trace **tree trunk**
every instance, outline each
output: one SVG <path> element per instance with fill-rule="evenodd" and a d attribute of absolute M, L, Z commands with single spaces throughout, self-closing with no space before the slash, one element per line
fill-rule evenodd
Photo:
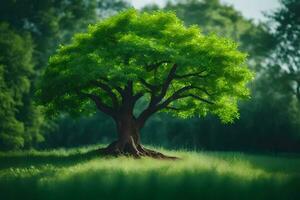
<path fill-rule="evenodd" d="M 118 120 L 116 122 L 117 125 L 118 139 L 116 142 L 118 149 L 120 153 L 131 154 L 137 156 L 138 156 L 139 152 L 138 150 L 138 146 L 140 146 L 140 135 L 139 131 L 140 131 L 134 118 L 132 114 L 126 114 L 121 116 L 120 116 Z"/>
<path fill-rule="evenodd" d="M 119 116 L 116 120 L 117 129 L 118 135 L 118 140 L 113 142 L 105 148 L 100 151 L 105 155 L 120 156 L 118 155 L 132 156 L 136 158 L 141 158 L 139 157 L 146 156 L 155 158 L 166 159 L 177 159 L 174 157 L 172 157 L 164 155 L 163 154 L 146 148 L 141 145 L 140 134 L 140 127 L 136 120 L 132 114 L 124 114 Z"/>

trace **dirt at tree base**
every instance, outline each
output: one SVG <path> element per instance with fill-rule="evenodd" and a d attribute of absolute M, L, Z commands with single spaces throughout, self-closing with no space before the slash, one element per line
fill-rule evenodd
<path fill-rule="evenodd" d="M 179 158 L 177 157 L 165 155 L 157 151 L 156 151 L 146 148 L 139 144 L 137 145 L 136 146 L 134 142 L 128 142 L 125 144 L 121 144 L 120 142 L 116 141 L 107 146 L 107 147 L 96 150 L 95 153 L 99 155 L 106 156 L 112 156 L 116 157 L 121 156 L 126 156 L 136 158 L 138 159 L 144 157 L 150 157 L 155 159 L 174 160 L 178 160 Z"/>

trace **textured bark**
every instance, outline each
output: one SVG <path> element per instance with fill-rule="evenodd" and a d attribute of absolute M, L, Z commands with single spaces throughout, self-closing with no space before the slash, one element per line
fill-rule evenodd
<path fill-rule="evenodd" d="M 146 148 L 141 145 L 140 134 L 140 127 L 135 118 L 130 114 L 126 114 L 128 115 L 123 115 L 119 117 L 116 121 L 118 134 L 118 140 L 113 142 L 105 148 L 100 150 L 100 153 L 104 155 L 113 156 L 118 156 L 122 155 L 135 157 L 136 158 L 147 157 L 151 157 L 161 159 L 176 159 L 176 157 L 167 156 L 163 154 Z"/>

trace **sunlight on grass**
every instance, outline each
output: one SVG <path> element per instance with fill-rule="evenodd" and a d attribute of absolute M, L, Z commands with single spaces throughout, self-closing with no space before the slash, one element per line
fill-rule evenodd
<path fill-rule="evenodd" d="M 161 149 L 165 154 L 179 157 L 181 160 L 156 160 L 149 158 L 135 159 L 126 157 L 110 158 L 93 157 L 87 160 L 83 154 L 98 147 L 96 146 L 89 147 L 66 150 L 62 149 L 43 152 L 29 151 L 24 153 L 12 152 L 8 154 L 0 154 L 1 163 L 0 178 L 1 189 L 13 190 L 16 186 L 22 191 L 30 192 L 44 199 L 69 198 L 82 199 L 81 193 L 85 192 L 85 198 L 92 198 L 99 194 L 108 199 L 120 199 L 129 198 L 138 199 L 135 193 L 146 195 L 145 199 L 169 198 L 173 197 L 178 199 L 198 197 L 199 196 L 213 198 L 227 196 L 231 197 L 243 195 L 244 199 L 264 199 L 266 194 L 274 199 L 279 199 L 284 195 L 288 195 L 293 198 L 300 184 L 300 158 L 246 155 L 241 153 L 208 152 L 168 151 Z M 247 193 L 252 193 L 248 198 Z"/>
<path fill-rule="evenodd" d="M 221 176 L 229 176 L 236 177 L 242 180 L 277 178 L 288 178 L 288 175 L 281 173 L 270 173 L 258 168 L 253 167 L 250 163 L 245 160 L 236 158 L 232 160 L 227 160 L 216 157 L 216 156 L 203 153 L 185 153 L 179 151 L 175 154 L 182 159 L 176 161 L 156 160 L 149 158 L 144 158 L 139 160 L 125 157 L 113 158 L 107 158 L 103 159 L 97 158 L 81 163 L 66 167 L 56 167 L 50 164 L 43 165 L 39 167 L 32 166 L 24 168 L 11 168 L 1 171 L 0 177 L 7 177 L 11 176 L 24 178 L 25 177 L 36 176 L 45 173 L 52 173 L 50 177 L 43 177 L 40 182 L 51 181 L 62 181 L 72 177 L 73 176 L 83 176 L 88 174 L 105 176 L 108 174 L 123 173 L 127 175 L 141 175 L 154 172 L 162 176 L 176 176 L 181 175 L 183 176 L 189 173 L 215 173 Z M 64 157 L 70 154 L 70 152 L 60 150 L 44 153 L 31 152 L 35 155 L 40 155 L 44 156 L 49 155 L 58 154 Z M 171 154 L 175 152 L 165 152 Z"/>

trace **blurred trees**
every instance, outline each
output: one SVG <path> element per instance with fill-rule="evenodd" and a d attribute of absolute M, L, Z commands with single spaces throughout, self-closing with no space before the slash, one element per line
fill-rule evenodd
<path fill-rule="evenodd" d="M 0 62 L 0 86 L 1 90 L 0 97 L 0 137 L 0 145 L 1 149 L 11 149 L 24 147 L 25 141 L 30 135 L 25 136 L 25 130 L 29 128 L 26 124 L 27 120 L 19 117 L 21 113 L 19 111 L 24 109 L 23 99 L 30 90 L 30 82 L 29 78 L 32 74 L 33 70 L 32 54 L 33 46 L 31 39 L 29 35 L 23 37 L 14 32 L 7 23 L 0 23 L 0 47 L 1 51 Z"/>
<path fill-rule="evenodd" d="M 107 0 L 42 0 L 0 0 L 0 48 L 1 52 L 0 59 L 0 82 L 1 86 L 0 95 L 1 112 L 0 121 L 0 149 L 12 149 L 29 148 L 44 140 L 43 136 L 49 128 L 50 121 L 46 121 L 41 111 L 34 103 L 34 95 L 36 80 L 46 64 L 49 56 L 54 52 L 58 44 L 67 41 L 74 32 L 85 29 L 88 24 L 96 21 L 99 17 L 105 13 L 119 9 L 122 4 L 120 0 L 111 1 Z"/>
<path fill-rule="evenodd" d="M 71 35 L 73 31 L 83 27 L 94 20 L 96 15 L 96 0 L 86 1 L 88 0 L 42 0 L 1 0 L 0 5 L 0 20 L 8 23 L 16 30 L 30 33 L 35 45 L 34 52 L 34 57 L 37 67 L 41 68 L 48 61 L 48 57 L 55 49 L 58 44 Z"/>
<path fill-rule="evenodd" d="M 268 72 L 272 74 L 272 77 L 275 83 L 276 82 L 278 87 L 277 92 L 281 93 L 285 93 L 288 95 L 294 95 L 300 102 L 300 1 L 296 0 L 282 0 L 282 7 L 269 16 L 274 24 L 273 36 L 274 35 L 276 45 L 270 60 Z"/>

